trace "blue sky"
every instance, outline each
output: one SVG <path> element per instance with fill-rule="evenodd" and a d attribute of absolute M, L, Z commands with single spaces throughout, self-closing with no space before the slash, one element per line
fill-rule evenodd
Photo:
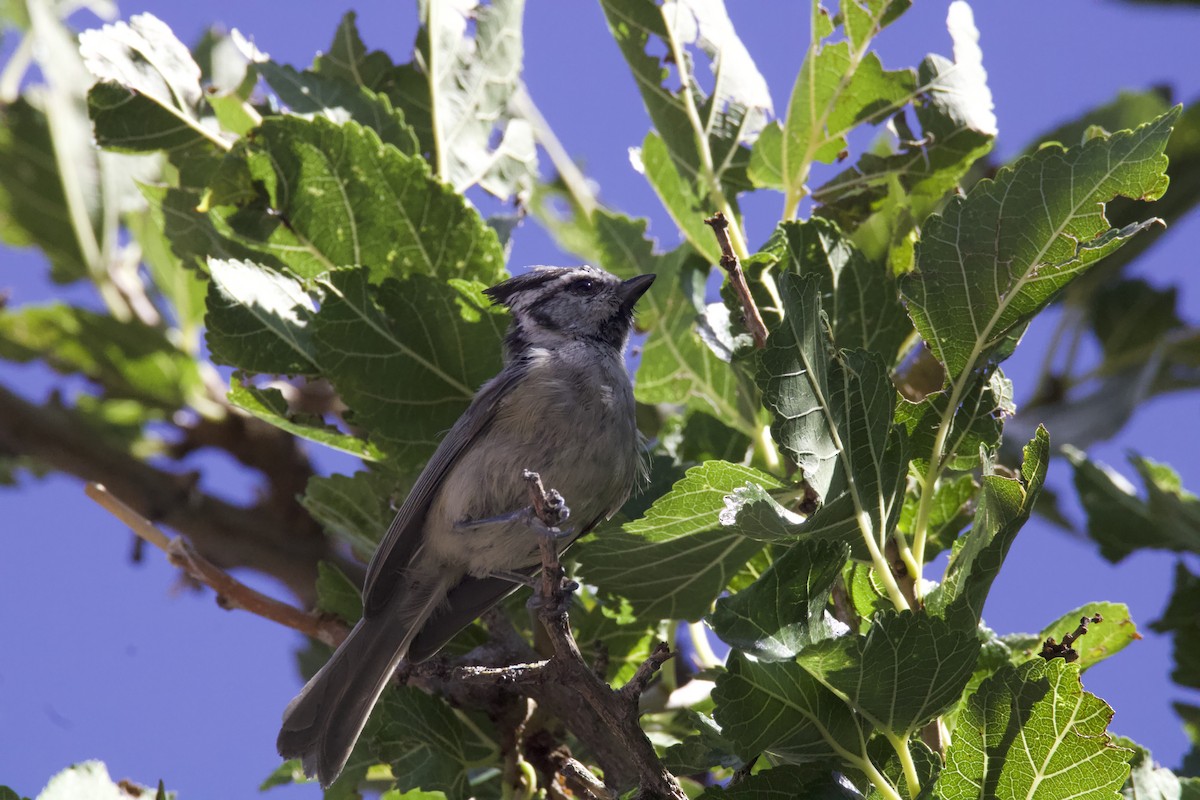
<path fill-rule="evenodd" d="M 54 477 L 0 493 L 5 555 L 0 561 L 0 630 L 5 634 L 0 666 L 0 781 L 33 796 L 56 770 L 86 758 L 104 759 L 113 775 L 152 784 L 161 778 L 184 798 L 249 796 L 278 763 L 273 746 L 281 711 L 300 684 L 294 656 L 301 637 L 247 614 L 220 611 L 209 594 L 178 591 L 174 572 L 155 551 L 140 565 L 130 564 L 131 534 L 88 501 L 74 480 Z M 1169 84 L 1180 101 L 1200 98 L 1200 12 L 1115 2 L 978 0 L 974 8 L 1000 128 L 998 154 L 1010 157 L 1038 133 L 1114 97 L 1117 91 Z M 985 612 L 987 624 L 1001 632 L 1035 630 L 1074 607 L 1099 599 L 1127 602 L 1147 638 L 1085 675 L 1085 686 L 1117 708 L 1112 729 L 1149 746 L 1166 766 L 1176 766 L 1188 744 L 1169 705 L 1173 699 L 1199 700 L 1169 684 L 1169 642 L 1144 629 L 1160 613 L 1169 594 L 1173 557 L 1141 553 L 1114 567 L 1099 559 L 1092 545 L 1033 521 L 1018 538 Z M 527 0 L 525 82 L 564 144 L 600 182 L 604 202 L 628 213 L 652 218 L 651 231 L 670 247 L 678 237 L 651 190 L 629 164 L 628 147 L 640 144 L 648 125 L 639 98 L 595 3 Z M 277 60 L 303 66 L 327 43 L 344 10 L 355 8 L 367 43 L 405 61 L 415 30 L 416 3 L 379 0 L 348 5 L 325 1 L 213 0 L 204 3 L 140 0 L 121 5 L 125 15 L 148 11 L 164 20 L 189 43 L 214 21 L 240 29 Z M 730 14 L 783 110 L 807 41 L 806 4 L 795 0 L 732 0 Z M 1174 465 L 1192 490 L 1200 487 L 1200 439 L 1193 430 L 1200 402 L 1194 394 L 1155 400 L 1119 437 L 1094 449 L 1095 457 L 1121 467 L 1130 448 Z M 1195 269 L 1200 223 L 1196 212 L 1180 222 L 1138 263 L 1137 274 L 1158 285 L 1179 284 L 1182 316 L 1200 319 L 1200 282 Z M 949 53 L 945 2 L 920 2 L 878 40 L 886 67 L 915 66 L 927 52 Z M 5 250 L 0 282 L 14 305 L 59 297 L 86 303 L 86 292 L 48 285 L 38 255 Z M 1051 321 L 1038 321 L 1009 367 L 1020 401 L 1028 392 Z M 526 225 L 515 234 L 513 265 L 563 263 L 564 258 L 536 226 Z M 39 370 L 0 365 L 0 381 L 32 398 L 42 398 L 50 382 Z M 751 241 L 762 241 L 778 217 L 779 200 L 746 204 Z M 216 487 L 245 499 L 253 490 L 242 474 L 214 460 Z M 318 797 L 315 786 L 271 790 L 276 798 Z M 1069 487 L 1066 464 L 1052 464 L 1051 483 Z M 327 469 L 348 469 L 350 464 L 326 458 Z M 263 589 L 280 594 L 280 588 L 258 580 Z"/>

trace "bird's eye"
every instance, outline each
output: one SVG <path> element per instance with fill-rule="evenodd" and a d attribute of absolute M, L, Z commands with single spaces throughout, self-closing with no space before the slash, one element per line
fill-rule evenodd
<path fill-rule="evenodd" d="M 586 278 L 574 281 L 567 286 L 568 290 L 576 294 L 585 295 L 593 293 L 597 287 L 597 283 L 591 279 Z"/>

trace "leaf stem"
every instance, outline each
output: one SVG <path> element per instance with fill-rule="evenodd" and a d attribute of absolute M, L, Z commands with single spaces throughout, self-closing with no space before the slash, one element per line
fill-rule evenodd
<path fill-rule="evenodd" d="M 900 762 L 909 791 L 910 797 L 917 797 L 921 791 L 920 778 L 907 743 L 911 735 L 901 737 L 885 729 L 882 732 L 892 746 Z"/>
<path fill-rule="evenodd" d="M 817 115 L 813 116 L 812 100 L 814 96 L 816 75 L 811 63 L 820 49 L 821 43 L 817 35 L 819 14 L 822 13 L 819 0 L 813 0 L 810 27 L 810 41 L 797 83 L 807 77 L 809 84 L 808 96 L 810 103 L 809 112 L 811 124 L 802 159 L 793 172 L 789 170 L 787 138 L 789 125 L 794 109 L 789 101 L 788 117 L 784 125 L 784 135 L 782 145 L 781 170 L 785 186 L 785 198 L 782 221 L 795 219 L 800 202 L 810 193 L 806 185 L 817 151 L 830 140 L 825 129 L 829 118 L 843 93 L 849 86 L 879 27 L 879 19 L 872 20 L 873 34 L 864 36 L 859 48 L 850 50 L 847 67 L 824 106 Z M 881 8 L 886 10 L 889 4 L 882 4 Z M 795 88 L 791 97 L 795 100 Z"/>
<path fill-rule="evenodd" d="M 706 127 L 700 117 L 692 89 L 694 79 L 687 66 L 689 62 L 675 33 L 676 26 L 663 15 L 672 57 L 680 75 L 682 101 L 691 128 L 699 157 L 702 176 L 706 184 L 710 202 L 729 220 L 730 237 L 734 253 L 740 258 L 747 258 L 750 254 L 736 216 L 721 187 L 715 171 L 714 161 Z M 676 13 L 691 13 L 680 6 L 676 6 Z"/>
<path fill-rule="evenodd" d="M 510 104 L 515 112 L 529 123 L 533 130 L 535 139 L 541 144 L 571 197 L 585 217 L 591 218 L 598 206 L 595 194 L 589 185 L 586 177 L 573 160 L 533 101 L 523 81 L 510 100 Z"/>

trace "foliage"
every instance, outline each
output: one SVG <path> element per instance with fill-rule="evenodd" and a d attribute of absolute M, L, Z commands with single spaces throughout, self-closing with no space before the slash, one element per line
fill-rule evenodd
<path fill-rule="evenodd" d="M 997 129 L 969 7 L 950 4 L 954 60 L 932 54 L 915 69 L 884 70 L 872 44 L 907 9 L 908 0 L 846 0 L 833 16 L 814 3 L 809 42 L 785 111 L 775 117 L 766 85 L 719 0 L 600 0 L 606 21 L 639 89 L 651 126 L 635 160 L 684 237 L 670 252 L 646 236 L 646 223 L 601 205 L 573 165 L 557 162 L 561 181 L 539 172 L 536 147 L 552 138 L 520 87 L 522 0 L 421 4 L 421 29 L 408 64 L 366 48 L 349 13 L 324 54 L 303 70 L 275 62 L 237 36 L 191 50 L 148 14 L 83 33 L 77 48 L 49 0 L 28 0 L 27 26 L 48 79 L 0 109 L 0 233 L 6 242 L 42 249 L 55 280 L 94 285 L 103 310 L 56 304 L 2 310 L 0 356 L 85 378 L 91 390 L 53 410 L 91 427 L 114 453 L 136 459 L 171 450 L 170 437 L 254 417 L 293 446 L 297 437 L 362 459 L 358 473 L 325 477 L 302 473 L 293 510 L 366 559 L 390 511 L 479 386 L 498 370 L 505 321 L 481 292 L 502 277 L 511 219 L 484 219 L 485 193 L 521 203 L 564 248 L 617 274 L 658 273 L 638 317 L 645 332 L 635 390 L 656 468 L 649 491 L 572 554 L 584 590 L 574 622 L 605 647 L 610 671 L 627 680 L 661 631 L 691 631 L 705 671 L 684 704 L 648 705 L 642 720 L 666 764 L 705 797 L 881 797 L 1117 797 L 1122 788 L 1184 783 L 1108 733 L 1109 706 L 1083 689 L 1080 672 L 1137 637 L 1125 607 L 1106 602 L 1069 612 L 1036 639 L 998 636 L 982 625 L 984 603 L 1014 539 L 1039 505 L 1053 458 L 1065 454 L 1100 552 L 1115 561 L 1142 547 L 1200 551 L 1200 506 L 1167 465 L 1133 456 L 1144 493 L 1086 455 L 1088 445 L 1115 432 L 1148 396 L 1200 386 L 1198 331 L 1175 313 L 1175 294 L 1121 274 L 1160 223 L 1140 203 L 1170 221 L 1196 202 L 1200 110 L 1173 108 L 1156 93 L 1129 94 L 1046 137 L 1053 140 L 978 178 Z M 513 792 L 514 731 L 502 721 L 406 686 L 384 696 L 334 797 L 351 795 L 366 776 L 389 781 L 386 797 L 496 797 Z M 1045 428 L 1014 412 L 1013 387 L 1000 369 L 1032 319 L 1054 304 L 1100 345 L 1100 363 L 1085 377 L 1048 372 L 1034 402 Z M 718 210 L 732 221 L 731 242 L 770 330 L 765 348 L 754 349 L 733 290 L 707 291 L 720 250 L 702 218 Z M 1178 632 L 1176 681 L 1195 687 L 1196 576 L 1181 565 L 1175 597 L 1157 627 Z M 322 561 L 313 594 L 321 611 L 352 622 L 362 611 L 353 582 L 340 567 Z M 784 211 L 774 232 L 759 249 L 747 242 L 740 202 L 748 192 L 778 192 Z M 1037 658 L 1039 641 L 1102 609 L 1106 622 L 1078 645 L 1079 663 Z M 0 452 L 0 479 L 32 463 L 20 452 Z M 858 153 L 854 132 L 888 123 L 875 144 Z M 940 581 L 921 579 L 940 551 L 951 553 Z M 541 734 L 573 741 L 554 721 L 532 717 Z M 730 648 L 725 662 L 711 656 L 708 630 Z M 449 649 L 461 653 L 484 636 L 473 628 Z M 295 765 L 283 765 L 266 785 L 294 780 Z M 635 776 L 604 775 L 614 788 L 630 789 Z"/>

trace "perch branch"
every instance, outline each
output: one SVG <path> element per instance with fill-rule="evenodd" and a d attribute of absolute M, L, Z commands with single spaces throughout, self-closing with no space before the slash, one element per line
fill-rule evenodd
<path fill-rule="evenodd" d="M 168 537 L 163 531 L 112 494 L 102 484 L 90 483 L 84 487 L 88 496 L 131 528 L 136 535 L 166 553 L 170 562 L 194 580 L 215 590 L 218 605 L 227 609 L 241 609 L 298 631 L 336 648 L 346 636 L 349 631 L 344 624 L 337 620 L 308 613 L 256 591 L 237 580 L 202 556 L 185 539 Z"/>
<path fill-rule="evenodd" d="M 485 699 L 487 694 L 503 687 L 526 695 L 566 725 L 589 748 L 604 771 L 607 783 L 619 792 L 637 786 L 641 797 L 660 797 L 681 800 L 685 797 L 676 779 L 666 770 L 639 724 L 638 700 L 653 676 L 672 655 L 665 644 L 660 644 L 628 683 L 618 691 L 611 688 L 584 659 L 571 630 L 567 610 L 576 584 L 565 577 L 556 548 L 562 534 L 558 527 L 569 517 L 569 510 L 558 492 L 545 489 L 537 473 L 525 472 L 533 518 L 530 525 L 538 532 L 542 559 L 542 578 L 535 590 L 536 614 L 547 632 L 553 652 L 549 659 L 536 661 L 536 655 L 516 633 L 493 616 L 488 619 L 493 641 L 484 651 L 468 654 L 465 658 L 478 664 L 479 656 L 501 661 L 502 666 L 468 666 L 447 671 L 444 666 L 421 664 L 410 668 L 412 681 L 461 703 L 496 708 L 500 702 Z M 555 762 L 555 774 L 581 789 L 588 781 L 566 762 Z M 589 787 L 586 792 L 597 797 L 612 796 Z"/>
<path fill-rule="evenodd" d="M 729 220 L 719 211 L 711 217 L 704 219 L 705 224 L 711 227 L 722 251 L 720 265 L 728 273 L 731 284 L 741 303 L 745 326 L 753 338 L 756 348 L 761 349 L 765 347 L 767 332 L 764 322 L 751 294 L 738 258 L 735 253 L 729 235 Z"/>

